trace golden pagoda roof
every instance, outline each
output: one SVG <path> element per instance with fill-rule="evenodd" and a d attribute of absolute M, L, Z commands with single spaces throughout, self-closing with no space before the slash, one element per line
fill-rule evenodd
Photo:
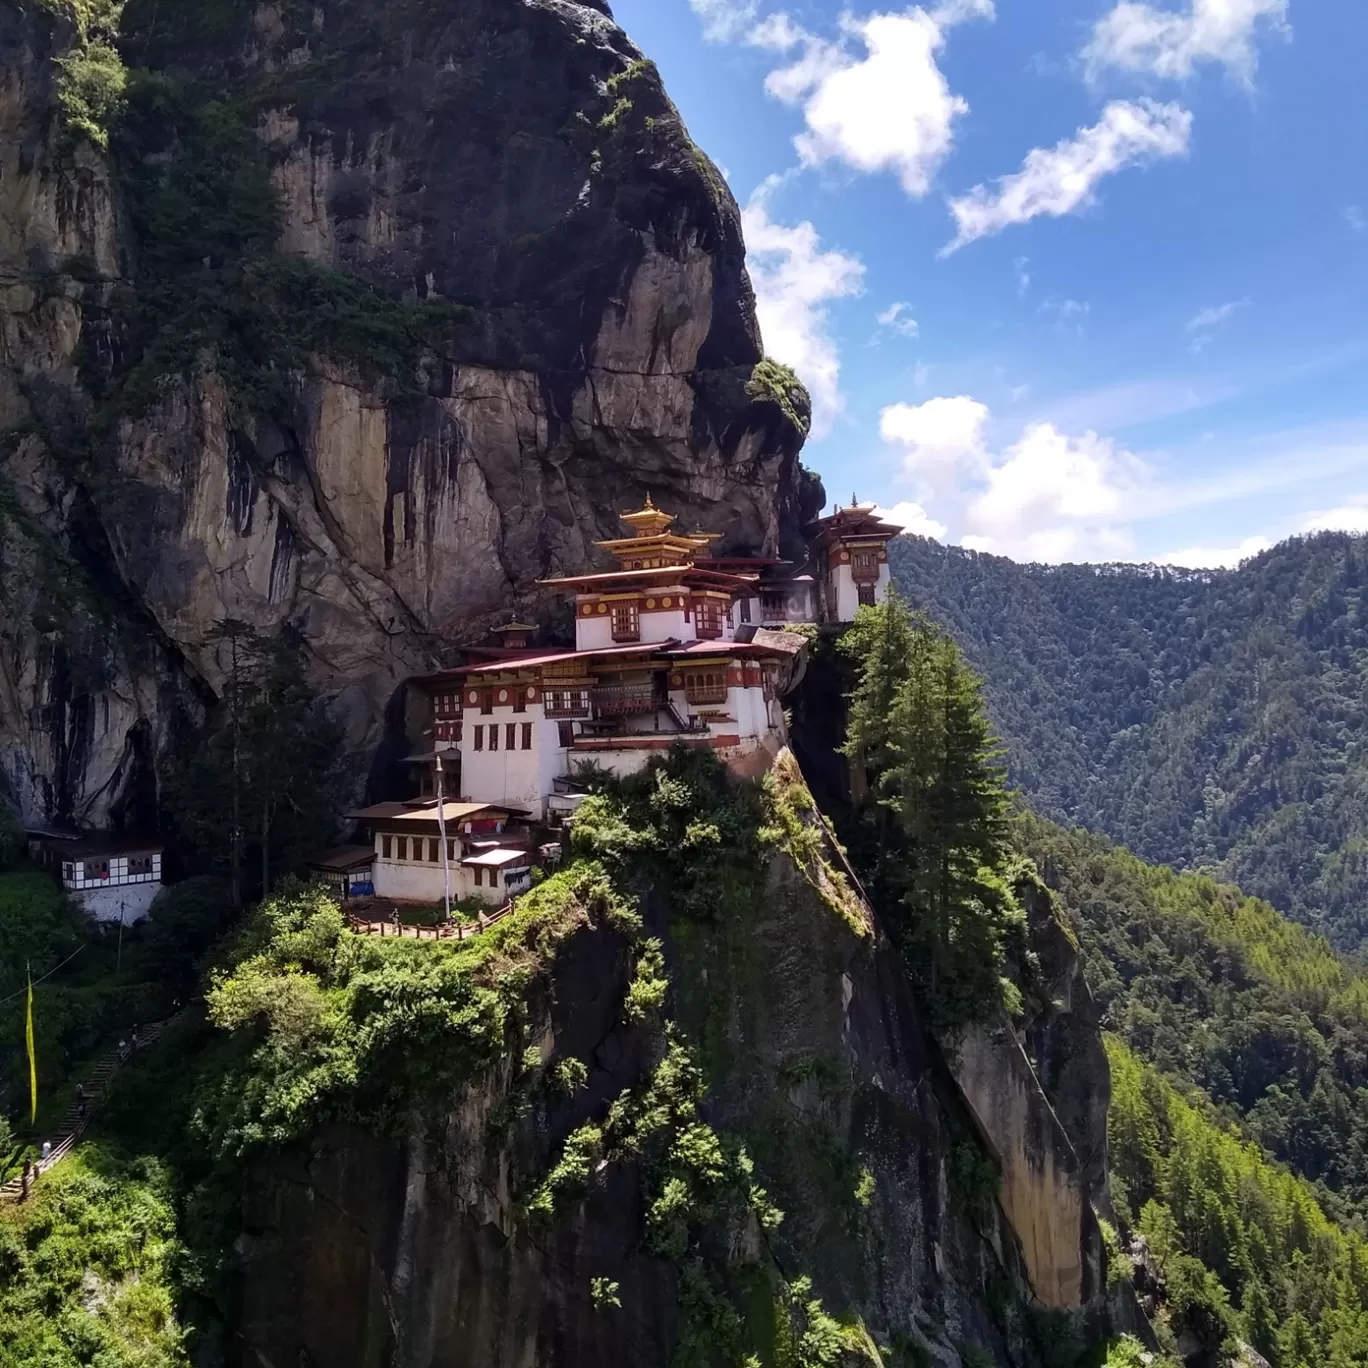
<path fill-rule="evenodd" d="M 643 508 L 634 512 L 620 514 L 620 519 L 633 529 L 636 536 L 643 537 L 659 536 L 664 533 L 675 520 L 675 516 L 656 509 L 648 493 Z"/>
<path fill-rule="evenodd" d="M 596 541 L 595 545 L 621 560 L 654 557 L 657 563 L 683 563 L 691 560 L 720 538 L 720 533 L 669 531 L 676 517 L 657 509 L 648 495 L 643 509 L 619 515 L 621 520 L 633 530 L 633 536 Z"/>

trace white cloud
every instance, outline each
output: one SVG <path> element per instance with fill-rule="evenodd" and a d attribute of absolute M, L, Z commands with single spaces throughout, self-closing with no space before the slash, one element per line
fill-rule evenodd
<path fill-rule="evenodd" d="M 967 548 L 1029 560 L 1114 559 L 1130 553 L 1133 543 L 1128 525 L 1130 499 L 1149 474 L 1143 463 L 1115 443 L 1090 431 L 1071 437 L 1049 423 L 1028 424 L 1017 441 L 995 454 L 988 441 L 989 409 L 971 396 L 937 397 L 919 405 L 895 404 L 882 411 L 880 429 L 884 441 L 902 448 L 904 471 L 926 498 L 935 500 L 938 512 L 926 515 L 936 521 L 943 517 L 959 529 L 959 542 Z"/>
<path fill-rule="evenodd" d="M 1275 540 L 1291 535 L 1335 531 L 1359 535 L 1368 534 L 1368 495 L 1353 495 L 1350 502 L 1337 507 L 1303 514 L 1271 531 L 1269 535 L 1253 535 L 1232 546 L 1187 547 L 1167 553 L 1158 558 L 1158 563 L 1191 568 L 1231 568 L 1271 547 Z"/>
<path fill-rule="evenodd" d="M 906 532 L 943 541 L 949 531 L 944 524 L 932 518 L 920 504 L 910 501 L 901 501 L 887 508 L 879 506 L 874 509 L 874 514 L 882 520 L 899 526 Z"/>
<path fill-rule="evenodd" d="M 966 474 L 977 475 L 987 468 L 988 456 L 985 430 L 989 415 L 987 406 L 968 396 L 936 397 L 918 405 L 899 403 L 884 408 L 880 415 L 880 435 L 885 442 L 903 447 L 903 472 L 929 495 L 943 494 Z"/>
<path fill-rule="evenodd" d="M 1359 205 L 1349 205 L 1344 209 L 1343 214 L 1346 224 L 1355 232 L 1361 233 L 1368 229 L 1368 215 Z"/>
<path fill-rule="evenodd" d="M 1048 423 L 1032 424 L 988 471 L 986 488 L 968 503 L 965 523 L 981 548 L 1021 559 L 1051 561 L 1121 557 L 1128 553 L 1133 542 L 1123 520 L 1128 496 L 1142 476 L 1143 466 L 1134 456 L 1092 432 L 1070 437 Z"/>
<path fill-rule="evenodd" d="M 1246 298 L 1204 308 L 1187 321 L 1185 330 L 1191 339 L 1188 349 L 1197 356 L 1210 345 L 1217 330 L 1235 314 L 1250 305 L 1251 299 Z"/>
<path fill-rule="evenodd" d="M 1051 296 L 1042 301 L 1038 308 L 1039 313 L 1052 319 L 1052 329 L 1057 335 L 1082 337 L 1085 331 L 1084 320 L 1091 311 L 1091 303 L 1067 298 L 1058 298 Z"/>
<path fill-rule="evenodd" d="M 1272 544 L 1268 538 L 1261 536 L 1252 536 L 1241 541 L 1238 545 L 1221 547 L 1188 547 L 1167 553 L 1157 558 L 1157 564 L 1193 569 L 1231 568 L 1269 548 Z"/>
<path fill-rule="evenodd" d="M 828 302 L 861 293 L 865 267 L 858 259 L 834 249 L 824 249 L 813 225 L 806 221 L 793 225 L 776 224 L 769 216 L 768 198 L 776 182 L 773 177 L 759 186 L 742 213 L 749 271 L 756 296 L 757 313 L 767 354 L 793 367 L 809 389 L 813 402 L 812 436 L 825 437 L 842 408 L 839 351 L 829 330 Z"/>
<path fill-rule="evenodd" d="M 907 338 L 916 338 L 919 334 L 919 325 L 916 319 L 911 316 L 910 305 L 904 302 L 895 302 L 877 316 L 877 323 L 882 327 L 888 328 Z"/>
<path fill-rule="evenodd" d="M 941 252 L 944 256 L 973 241 L 1042 215 L 1062 216 L 1092 204 L 1096 185 L 1105 177 L 1136 164 L 1187 153 L 1193 116 L 1176 104 L 1162 104 L 1146 99 L 1136 102 L 1113 101 L 1106 106 L 1099 122 L 1050 149 L 1036 148 L 1028 152 L 1020 172 L 999 179 L 992 190 L 981 183 L 964 196 L 950 200 L 949 207 L 957 225 L 957 236 Z"/>
<path fill-rule="evenodd" d="M 1186 323 L 1186 332 L 1191 333 L 1212 329 L 1225 321 L 1240 309 L 1248 305 L 1250 301 L 1246 298 L 1202 309 Z"/>
<path fill-rule="evenodd" d="M 1255 33 L 1262 26 L 1284 32 L 1288 0 L 1192 0 L 1186 12 L 1176 13 L 1132 0 L 1123 0 L 1098 22 L 1082 54 L 1091 79 L 1109 67 L 1171 79 L 1186 80 L 1203 64 L 1221 63 L 1232 76 L 1246 86 L 1251 85 L 1257 64 Z"/>
<path fill-rule="evenodd" d="M 742 36 L 755 22 L 758 10 L 757 0 L 690 0 L 691 7 L 700 19 L 705 39 L 711 41 L 728 41 Z"/>
<path fill-rule="evenodd" d="M 770 74 L 765 89 L 776 99 L 802 107 L 806 130 L 793 140 L 804 166 L 836 161 L 863 173 L 893 172 L 907 193 L 917 198 L 926 194 L 936 173 L 953 146 L 954 122 L 969 110 L 966 102 L 951 90 L 936 61 L 950 27 L 969 18 L 993 18 L 991 0 L 948 0 L 932 11 L 917 6 L 901 13 L 876 13 L 861 19 L 847 14 L 841 18 L 839 40 L 834 42 L 814 36 L 782 12 L 750 28 L 745 41 L 775 51 L 800 51 L 796 60 Z"/>
<path fill-rule="evenodd" d="M 1307 514 L 1300 520 L 1299 531 L 1306 533 L 1325 531 L 1339 531 L 1357 534 L 1368 534 L 1368 497 L 1361 496 L 1356 502 L 1331 509 Z"/>

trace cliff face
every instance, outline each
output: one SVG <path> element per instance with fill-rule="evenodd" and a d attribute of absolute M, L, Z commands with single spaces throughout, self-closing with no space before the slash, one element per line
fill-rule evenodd
<path fill-rule="evenodd" d="M 159 760 L 198 716 L 222 677 L 204 635 L 222 617 L 299 631 L 355 745 L 374 745 L 396 683 L 509 612 L 538 613 L 537 578 L 593 561 L 593 538 L 617 534 L 616 511 L 645 495 L 741 548 L 791 548 L 811 496 L 797 462 L 807 414 L 802 390 L 752 380 L 761 353 L 735 203 L 720 176 L 689 139 L 654 72 L 598 3 L 485 0 L 252 4 L 221 0 L 173 8 L 130 0 L 114 42 L 129 73 L 123 108 L 108 115 L 107 148 L 76 126 L 63 66 L 99 38 L 40 4 L 0 13 L 0 527 L 5 589 L 0 601 L 0 775 L 25 815 L 99 825 L 147 819 Z"/>
<path fill-rule="evenodd" d="M 776 768 L 792 832 L 757 877 L 758 899 L 701 922 L 672 915 L 646 891 L 646 931 L 662 937 L 670 984 L 666 1008 L 695 1049 L 708 1085 L 700 1115 L 718 1133 L 744 1142 L 754 1164 L 753 1179 L 785 1215 L 773 1229 L 743 1220 L 698 1243 L 684 1263 L 662 1255 L 650 1236 L 652 1191 L 661 1177 L 619 1156 L 590 1167 L 584 1194 L 543 1222 L 527 1215 L 526 1200 L 579 1126 L 613 1116 L 612 1099 L 643 1086 L 661 1056 L 661 1038 L 623 1011 L 632 960 L 619 936 L 589 921 L 565 942 L 530 999 L 526 1029 L 544 1064 L 576 1057 L 589 1066 L 585 1088 L 557 1101 L 518 1082 L 516 1067 L 499 1068 L 442 1116 L 417 1118 L 404 1137 L 386 1140 L 340 1127 L 254 1166 L 245 1188 L 238 1325 L 245 1362 L 358 1368 L 732 1361 L 715 1315 L 698 1345 L 700 1303 L 694 1277 L 700 1253 L 718 1266 L 750 1323 L 773 1315 L 763 1269 L 777 1269 L 791 1285 L 802 1275 L 844 1329 L 841 1349 L 791 1345 L 790 1356 L 761 1348 L 762 1362 L 1033 1365 L 1069 1362 L 1068 1343 L 1083 1349 L 1082 1316 L 1051 1319 L 1041 1309 L 1078 1310 L 1078 1228 L 1060 1269 L 1047 1269 L 1012 1228 L 1010 1203 L 995 1201 L 995 1172 L 981 1169 L 981 1131 L 929 1037 L 903 970 L 826 837 L 789 755 Z M 594 1299 L 594 1279 L 612 1281 L 619 1306 Z M 1055 1295 L 1072 1278 L 1073 1300 Z"/>

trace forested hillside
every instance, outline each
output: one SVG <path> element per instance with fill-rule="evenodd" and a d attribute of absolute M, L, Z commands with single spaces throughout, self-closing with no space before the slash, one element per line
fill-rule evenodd
<path fill-rule="evenodd" d="M 905 535 L 890 545 L 894 578 L 908 599 L 948 627 L 984 678 L 990 714 L 1005 746 L 1010 776 L 1038 811 L 1059 821 L 1104 831 L 1150 861 L 1210 869 L 1327 934 L 1340 946 L 1358 948 L 1368 933 L 1368 538 L 1327 534 L 1289 541 L 1232 571 L 1192 571 L 1150 566 L 1022 565 Z"/>
<path fill-rule="evenodd" d="M 1154 1323 L 1194 1363 L 1243 1339 L 1279 1368 L 1359 1365 L 1368 1333 L 1368 1248 L 1362 1241 L 1368 1189 L 1368 976 L 1319 938 L 1228 883 L 1148 865 L 1100 835 L 1069 831 L 1022 811 L 1015 825 L 1016 842 L 1031 855 L 1081 944 L 1086 972 L 1110 1035 L 1109 1187 L 1124 1242 L 1139 1256 L 1135 1277 L 1141 1297 L 1156 1297 Z"/>
<path fill-rule="evenodd" d="M 1323 939 L 1280 917 L 1270 905 L 1207 877 L 1151 867 L 1102 837 L 1062 829 L 1026 814 L 1016 830 L 1079 935 L 1088 979 L 1109 1028 L 1162 1073 L 1186 1078 L 1205 1091 L 1252 1140 L 1320 1186 L 1322 1202 L 1341 1215 L 1368 1215 L 1368 977 L 1335 953 Z"/>

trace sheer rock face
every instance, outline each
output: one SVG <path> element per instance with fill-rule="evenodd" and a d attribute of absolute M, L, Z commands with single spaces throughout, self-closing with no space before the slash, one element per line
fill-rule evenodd
<path fill-rule="evenodd" d="M 526 1217 L 517 1204 L 556 1161 L 566 1136 L 581 1124 L 602 1121 L 613 1098 L 647 1078 L 662 1048 L 657 1033 L 621 1019 L 630 966 L 622 943 L 606 931 L 585 929 L 564 946 L 529 1014 L 528 1031 L 546 1061 L 577 1057 L 589 1066 L 587 1085 L 568 1099 L 535 1108 L 503 1139 L 489 1124 L 517 1080 L 500 1070 L 440 1118 L 417 1121 L 408 1137 L 385 1141 L 341 1127 L 254 1167 L 244 1188 L 240 1331 L 245 1361 L 374 1368 L 516 1368 L 528 1364 L 669 1364 L 688 1314 L 674 1263 L 649 1253 L 644 1211 L 660 1179 L 614 1159 L 550 1221 Z M 671 926 L 646 896 L 647 924 L 663 938 L 671 983 L 669 1010 L 699 1050 L 711 1086 L 702 1111 L 709 1124 L 748 1147 L 758 1183 L 785 1214 L 776 1231 L 730 1230 L 725 1263 L 740 1280 L 769 1258 L 790 1280 L 807 1274 L 828 1311 L 869 1331 L 870 1347 L 839 1359 L 850 1368 L 878 1363 L 872 1344 L 897 1345 L 910 1361 L 959 1368 L 963 1346 L 975 1346 L 995 1364 L 1040 1368 L 1020 1309 L 1032 1295 L 1013 1226 L 989 1194 L 979 1203 L 955 1187 L 954 1154 L 972 1136 L 971 1122 L 927 1032 L 897 955 L 878 932 L 871 908 L 848 890 L 833 899 L 829 871 L 840 855 L 828 845 L 825 866 L 780 850 L 769 861 L 762 897 L 748 916 Z M 596 1309 L 589 1291 L 594 1277 L 617 1282 L 620 1308 Z"/>
<path fill-rule="evenodd" d="M 1095 1213 L 1108 1211 L 1106 1123 L 1110 1099 L 1110 1073 L 1095 1005 L 1083 973 L 1077 946 L 1060 921 L 1047 888 L 1025 880 L 1016 889 L 1026 914 L 1030 948 L 1037 960 L 1038 985 L 1018 1027 L 1001 1011 L 993 1021 L 964 1030 L 951 1052 L 955 1077 L 1002 1171 L 1000 1199 L 1019 1238 L 1036 1297 L 1047 1307 L 1062 1310 L 1085 1308 L 1105 1294 L 1105 1251 Z"/>
<path fill-rule="evenodd" d="M 125 60 L 250 93 L 282 208 L 280 251 L 365 278 L 398 298 L 460 301 L 472 318 L 423 369 L 416 399 L 387 399 L 352 364 L 317 354 L 291 380 L 290 417 L 267 420 L 246 413 L 206 356 L 191 379 L 168 381 L 152 411 L 115 419 L 93 465 L 53 460 L 52 451 L 91 416 L 87 369 L 127 364 L 117 305 L 138 291 L 140 247 L 108 158 L 63 130 L 55 108 L 52 59 L 72 39 L 46 17 L 7 7 L 0 22 L 0 435 L 7 434 L 0 485 L 40 530 L 48 552 L 80 564 L 100 631 L 39 630 L 45 587 L 32 527 L 3 526 L 8 587 L 0 608 L 0 778 L 27 817 L 97 825 L 146 819 L 159 762 L 221 680 L 204 635 L 221 616 L 298 630 L 355 746 L 374 746 L 396 684 L 511 612 L 550 615 L 535 581 L 595 561 L 594 539 L 618 534 L 617 512 L 650 494 L 684 523 L 723 532 L 729 548 L 793 551 L 813 498 L 796 459 L 803 435 L 773 402 L 746 394 L 760 346 L 736 206 L 721 177 L 690 141 L 654 72 L 600 5 L 559 0 L 325 1 L 313 7 L 226 5 L 230 26 L 164 23 L 138 32 L 139 5 L 125 11 Z"/>

